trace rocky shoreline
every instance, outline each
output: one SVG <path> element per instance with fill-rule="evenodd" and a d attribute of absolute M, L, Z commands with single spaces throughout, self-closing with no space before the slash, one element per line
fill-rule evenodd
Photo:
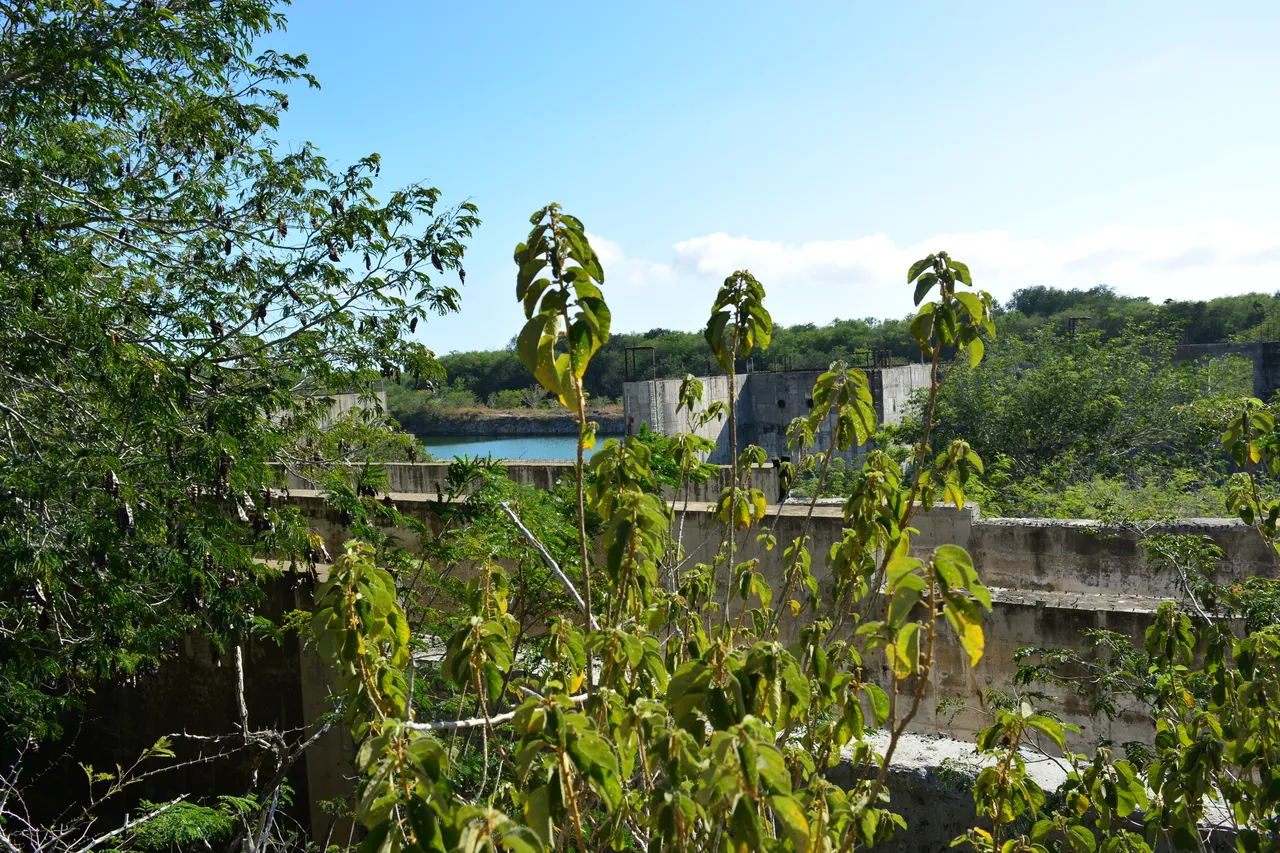
<path fill-rule="evenodd" d="M 551 436 L 577 434 L 577 422 L 566 412 L 509 413 L 505 412 L 464 412 L 444 415 L 413 413 L 397 418 L 403 430 L 416 435 L 449 436 Z M 622 434 L 626 430 L 622 414 L 595 414 L 588 417 L 599 424 L 599 434 Z"/>

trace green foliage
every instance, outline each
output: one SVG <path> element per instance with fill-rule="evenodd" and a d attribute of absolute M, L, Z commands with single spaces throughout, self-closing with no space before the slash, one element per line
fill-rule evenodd
<path fill-rule="evenodd" d="M 580 412 L 585 398 L 581 381 L 591 358 L 609 338 L 610 315 L 599 287 L 605 278 L 598 257 L 589 244 L 582 222 L 564 213 L 553 203 L 530 218 L 534 227 L 525 243 L 518 244 L 514 257 L 519 270 L 517 278 L 517 298 L 523 302 L 527 322 L 517 339 L 517 354 L 544 389 L 558 396 L 566 408 Z M 541 276 L 549 268 L 550 277 Z"/>
<path fill-rule="evenodd" d="M 1206 850 L 1215 823 L 1227 826 L 1240 852 L 1271 850 L 1280 831 L 1280 727 L 1274 710 L 1280 700 L 1280 629 L 1274 621 L 1278 582 L 1257 577 L 1244 584 L 1214 585 L 1211 574 L 1224 555 L 1207 537 L 1152 534 L 1145 539 L 1149 562 L 1161 570 L 1179 572 L 1186 599 L 1161 603 L 1138 651 L 1119 635 L 1096 631 L 1091 640 L 1105 654 L 1086 656 L 1063 650 L 1023 650 L 1018 658 L 1042 661 L 1020 667 L 1019 680 L 1047 682 L 1093 696 L 1095 712 L 1115 715 L 1121 698 L 1142 703 L 1155 723 L 1154 749 L 1131 749 L 1130 760 L 1112 761 L 1109 750 L 1099 750 L 1091 763 L 1071 776 L 1062 809 L 1037 824 L 1031 840 L 1039 844 L 1051 829 L 1061 833 L 1073 850 L 1094 850 L 1093 833 L 1102 836 L 1104 850 L 1153 850 L 1160 841 L 1177 850 Z M 1245 470 L 1237 476 L 1231 507 L 1272 545 L 1276 544 L 1273 504 L 1260 496 L 1259 475 L 1277 468 L 1275 423 L 1256 400 L 1240 404 L 1223 437 L 1223 448 Z M 1144 812 L 1141 827 L 1129 819 L 1139 808 Z"/>
<path fill-rule="evenodd" d="M 249 813 L 257 807 L 257 803 L 251 799 L 235 797 L 221 797 L 216 807 L 184 802 L 177 803 L 140 825 L 133 836 L 130 848 L 152 853 L 193 846 L 198 842 L 209 844 L 227 839 L 234 830 L 241 816 Z M 145 813 L 159 809 L 161 805 L 143 800 L 138 803 L 138 809 Z"/>
<path fill-rule="evenodd" d="M 313 456 L 299 465 L 304 473 L 313 472 L 322 474 L 337 464 L 358 464 L 372 462 L 407 462 L 430 461 L 432 456 L 415 437 L 400 430 L 398 423 L 383 412 L 372 396 L 365 405 L 352 407 L 341 415 L 328 421 L 321 432 L 310 444 Z"/>
<path fill-rule="evenodd" d="M 1070 729 L 1051 717 L 1036 713 L 1028 703 L 1022 701 L 1016 709 L 996 709 L 996 721 L 977 736 L 978 753 L 993 756 L 995 761 L 979 771 L 972 790 L 978 814 L 991 828 L 975 827 L 953 842 L 953 847 L 966 843 L 982 853 L 1010 850 L 1045 850 L 1044 846 L 1036 847 L 1035 842 L 1041 840 L 1047 828 L 1037 821 L 1030 838 L 1005 839 L 1003 835 L 1017 820 L 1037 817 L 1045 803 L 1045 795 L 1027 773 L 1025 761 L 1020 751 L 1024 742 L 1037 732 L 1043 735 L 1059 750 L 1065 749 L 1065 730 Z"/>
<path fill-rule="evenodd" d="M 0 42 L 3 201 L 0 205 L 0 617 L 0 714 L 12 738 L 56 734 L 58 714 L 95 679 L 139 672 L 171 654 L 184 631 L 201 631 L 220 644 L 242 631 L 262 580 L 278 572 L 263 556 L 287 563 L 306 551 L 305 528 L 294 513 L 270 502 L 271 462 L 315 459 L 330 391 L 361 391 L 397 374 L 437 375 L 433 355 L 410 335 L 429 313 L 456 310 L 459 293 L 444 275 L 461 271 L 463 244 L 478 222 L 471 204 L 446 208 L 437 189 L 415 184 L 374 198 L 377 154 L 336 169 L 309 144 L 282 146 L 274 138 L 292 81 L 312 82 L 304 57 L 254 50 L 254 42 L 284 22 L 270 0 L 171 4 L 122 0 L 94 5 L 40 0 L 10 10 Z"/>
<path fill-rule="evenodd" d="M 396 559 L 353 508 L 353 531 L 377 540 L 378 551 L 354 543 L 335 565 L 331 581 L 320 591 L 312 631 L 323 654 L 338 667 L 363 772 L 357 814 L 368 828 L 370 849 L 613 849 L 820 850 L 879 844 L 905 823 L 887 807 L 886 766 L 925 693 L 939 630 L 951 631 L 975 663 L 984 649 L 980 613 L 991 601 L 964 550 L 944 544 L 922 560 L 907 555 L 923 477 L 935 478 L 964 497 L 965 467 L 981 464 L 963 443 L 936 457 L 918 448 L 910 477 L 883 453 L 872 453 L 845 507 L 845 541 L 831 555 L 833 583 L 823 590 L 812 575 L 806 533 L 785 547 L 787 609 L 773 610 L 774 591 L 754 560 L 738 560 L 739 537 L 752 535 L 772 549 L 764 496 L 750 486 L 749 469 L 764 460 L 761 449 L 747 446 L 735 460 L 735 481 L 720 499 L 725 536 L 705 563 L 690 564 L 672 533 L 674 521 L 660 488 L 699 475 L 698 441 L 644 435 L 604 443 L 564 497 L 545 495 L 574 516 L 541 528 L 548 539 L 544 562 L 564 564 L 564 586 L 582 582 L 586 596 L 560 596 L 540 637 L 528 637 L 520 602 L 546 596 L 525 591 L 532 567 L 500 540 L 512 541 L 508 503 L 484 496 L 498 485 L 481 462 L 452 465 L 439 509 L 446 548 L 426 547 L 441 569 L 414 597 L 448 590 L 458 613 L 422 622 L 435 636 L 448 636 L 440 668 L 421 671 L 450 686 L 414 689 L 432 697 L 432 710 L 475 717 L 408 722 L 402 697 L 407 639 L 386 574 L 373 561 Z M 792 429 L 797 444 L 814 459 L 866 442 L 876 427 L 868 380 L 862 371 L 834 364 L 814 387 L 815 413 Z M 753 349 L 769 340 L 760 284 L 741 272 L 719 294 L 713 326 L 731 370 L 739 346 Z M 569 404 L 581 403 L 580 363 L 560 350 L 560 328 L 543 316 L 529 361 Z M 683 382 L 680 404 L 695 429 L 724 413 L 702 408 L 700 382 Z M 852 791 L 834 787 L 824 773 L 848 749 L 862 772 Z M 893 674 L 882 687 L 865 680 L 864 654 L 883 652 Z M 889 604 L 886 619 L 869 619 L 863 612 L 883 576 Z M 521 284 L 537 273 L 537 236 L 521 248 Z M 790 644 L 783 642 L 782 613 L 796 618 L 804 606 L 813 611 Z M 866 740 L 868 726 L 888 728 L 891 746 L 878 756 Z M 829 417 L 835 425 L 830 448 L 812 451 L 819 427 Z M 961 315 L 954 334 L 964 336 L 983 318 Z M 585 548 L 586 527 L 598 532 L 598 550 Z M 568 600 L 580 602 L 581 616 L 563 612 Z M 468 579 L 444 580 L 454 570 Z"/>
<path fill-rule="evenodd" d="M 701 461 L 700 457 L 714 449 L 714 442 L 688 433 L 669 437 L 650 431 L 647 423 L 643 423 L 635 438 L 636 442 L 646 447 L 650 454 L 650 468 L 659 484 L 673 489 L 679 496 L 684 485 L 695 482 L 705 483 L 717 468 Z"/>
<path fill-rule="evenodd" d="M 1086 317 L 1079 329 L 1091 329 L 1104 340 L 1125 336 L 1129 327 L 1137 323 L 1169 335 L 1178 343 L 1280 340 L 1280 296 L 1255 293 L 1198 301 L 1169 301 L 1156 305 L 1144 298 L 1125 297 L 1105 285 L 1085 290 L 1064 290 L 1036 285 L 1018 290 L 1004 306 L 992 303 L 992 315 L 999 320 L 1002 336 L 1066 337 L 1069 317 Z M 753 353 L 750 360 L 753 370 L 820 369 L 838 360 L 852 365 L 868 365 L 874 352 L 899 364 L 919 359 L 919 348 L 909 329 L 914 316 L 903 318 L 836 319 L 822 326 L 813 323 L 774 327 L 768 351 Z M 627 346 L 654 346 L 655 374 L 660 378 L 678 378 L 690 372 L 711 375 L 713 358 L 702 333 L 659 328 L 637 333 L 612 332 L 610 339 L 596 355 L 583 380 L 593 397 L 621 397 Z M 504 389 L 519 390 L 529 379 L 512 347 L 502 350 L 453 353 L 440 357 L 442 367 L 480 400 Z M 648 365 L 640 365 L 639 378 L 651 376 Z M 737 367 L 740 373 L 748 369 L 747 359 L 740 359 Z"/>
<path fill-rule="evenodd" d="M 737 359 L 750 356 L 755 349 L 765 350 L 769 346 L 773 326 L 771 318 L 763 306 L 764 288 L 748 271 L 737 271 L 726 279 L 716 296 L 704 335 L 713 355 L 725 371 L 732 374 Z"/>
<path fill-rule="evenodd" d="M 1216 437 L 1224 429 L 1235 401 L 1251 387 L 1244 360 L 1177 365 L 1172 362 L 1172 337 L 1149 329 L 1130 328 L 1125 336 L 1104 340 L 1099 332 L 1083 330 L 1070 339 L 1047 329 L 1027 336 L 1004 336 L 987 344 L 983 370 L 961 362 L 947 372 L 935 406 L 936 445 L 963 438 L 982 458 L 996 462 L 971 492 L 991 515 L 1096 517 L 1117 511 L 1147 517 L 1178 514 L 1222 514 L 1222 497 L 1229 471 L 1229 459 L 1216 449 Z M 922 400 L 902 426 L 887 430 L 890 441 L 915 442 L 922 436 L 926 411 Z"/>

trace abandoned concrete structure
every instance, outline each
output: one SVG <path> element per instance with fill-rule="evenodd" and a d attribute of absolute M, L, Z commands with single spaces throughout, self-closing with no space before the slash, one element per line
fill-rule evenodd
<path fill-rule="evenodd" d="M 1242 356 L 1251 359 L 1253 364 L 1253 395 L 1266 402 L 1280 387 L 1280 341 L 1263 342 L 1198 344 L 1179 345 L 1175 348 L 1174 361 L 1186 362 L 1232 355 Z"/>
<path fill-rule="evenodd" d="M 992 593 L 992 610 L 983 617 L 987 651 L 974 669 L 948 629 L 941 632 L 924 704 L 910 728 L 920 738 L 921 768 L 900 772 L 892 784 L 913 812 L 912 831 L 895 850 L 944 850 L 973 813 L 971 800 L 937 786 L 942 755 L 928 738 L 944 735 L 966 739 L 988 724 L 987 691 L 1012 688 L 1017 649 L 1066 648 L 1089 653 L 1089 631 L 1103 629 L 1127 636 L 1138 648 L 1160 602 L 1186 596 L 1178 573 L 1151 565 L 1136 533 L 1086 521 L 1034 519 L 984 519 L 972 504 L 962 511 L 939 505 L 914 520 L 913 554 L 921 557 L 945 542 L 965 547 Z M 177 659 L 152 678 L 105 686 L 94 698 L 83 719 L 88 760 L 103 766 L 132 760 L 162 733 L 220 734 L 235 728 L 233 671 L 207 642 L 189 637 L 182 642 Z M 251 720 L 284 730 L 312 725 L 331 709 L 334 675 L 302 638 L 289 638 L 279 645 L 266 639 L 246 643 L 246 692 Z M 323 802 L 348 795 L 354 744 L 341 725 L 323 735 L 301 762 L 294 777 L 299 818 L 321 842 L 331 822 Z M 1188 519 L 1156 528 L 1155 532 L 1205 535 L 1225 552 L 1214 579 L 1220 583 L 1276 574 L 1274 554 L 1250 526 L 1227 519 Z M 1081 726 L 1069 739 L 1071 749 L 1087 750 L 1101 742 L 1152 741 L 1151 718 L 1142 707 L 1122 706 L 1114 717 L 1094 717 L 1090 698 L 1039 685 L 1064 721 Z M 404 514 L 426 524 L 435 525 L 432 502 L 446 467 L 438 463 L 388 465 L 391 496 Z M 296 480 L 282 500 L 300 511 L 334 554 L 349 536 L 340 512 L 308 485 Z M 711 502 L 676 503 L 683 545 L 692 560 L 709 559 L 723 536 Z M 292 609 L 310 609 L 314 587 L 307 577 L 287 573 L 269 592 L 259 613 L 275 621 Z M 843 535 L 841 507 L 819 504 L 808 529 L 815 573 L 822 579 L 825 553 Z M 781 542 L 800 536 L 808 506 L 771 502 L 765 522 Z M 547 490 L 572 467 L 563 463 L 507 463 L 511 479 Z M 759 567 L 776 590 L 780 585 L 784 555 L 748 536 L 739 559 L 760 559 Z M 185 791 L 244 772 L 228 763 L 191 765 L 178 780 Z M 771 493 L 777 472 L 767 467 L 753 471 L 753 483 Z M 806 611 L 796 619 L 784 612 L 781 626 L 792 639 L 810 616 Z M 83 771 L 70 765 L 67 774 L 49 774 L 50 786 L 75 784 Z M 867 675 L 888 684 L 882 656 L 867 660 Z M 418 545 L 416 532 L 390 528 L 384 531 L 412 549 Z M 920 832 L 936 834 L 927 845 Z"/>
<path fill-rule="evenodd" d="M 1014 653 L 1021 648 L 1068 648 L 1088 653 L 1088 630 L 1105 629 L 1126 635 L 1141 649 L 1146 629 L 1162 600 L 1186 598 L 1178 573 L 1154 567 L 1134 531 L 1108 528 L 1096 521 L 1049 519 L 984 519 L 973 503 L 961 510 L 940 505 L 914 519 L 913 556 L 924 557 L 941 544 L 958 544 L 970 553 L 980 577 L 991 590 L 994 608 L 983 618 L 987 651 L 976 669 L 970 669 L 960 645 L 948 631 L 942 632 L 925 706 L 911 726 L 916 732 L 970 737 L 987 724 L 986 689 L 1011 689 L 1016 668 Z M 1155 528 L 1157 532 L 1208 536 L 1225 552 L 1214 579 L 1222 583 L 1258 576 L 1275 577 L 1274 556 L 1257 532 L 1235 519 L 1187 519 Z M 1082 730 L 1068 739 L 1073 748 L 1086 749 L 1102 742 L 1149 741 L 1154 734 L 1146 709 L 1122 707 L 1116 717 L 1093 718 L 1090 701 L 1067 690 L 1037 686 L 1052 696 L 1056 712 Z M 723 536 L 712 503 L 676 503 L 686 555 L 692 560 L 710 559 Z M 843 536 L 842 506 L 819 503 L 808 526 L 814 573 L 823 582 L 825 555 Z M 337 510 L 327 506 L 318 492 L 295 490 L 290 497 L 334 553 L 348 536 Z M 765 522 L 779 541 L 789 542 L 801 534 L 808 504 L 770 504 Z M 748 537 L 738 558 L 759 560 L 758 568 L 777 590 L 782 587 L 783 554 Z M 431 523 L 430 496 L 425 494 L 391 492 L 403 514 Z M 806 612 L 794 619 L 784 613 L 780 625 L 793 638 L 811 615 Z M 386 529 L 407 548 L 415 548 L 417 538 L 409 531 Z M 393 482 L 409 483 L 414 479 L 408 471 L 390 471 Z M 888 680 L 879 660 L 872 664 L 872 677 Z M 533 463 L 536 479 L 546 478 L 545 463 Z M 396 465 L 392 469 L 426 466 Z"/>
<path fill-rule="evenodd" d="M 793 419 L 807 415 L 812 404 L 811 392 L 822 370 L 795 370 L 778 372 L 738 374 L 733 378 L 737 391 L 737 430 L 739 448 L 753 444 L 764 448 L 770 459 L 789 457 L 786 430 Z M 651 431 L 664 435 L 690 431 L 689 413 L 677 410 L 681 379 L 653 379 L 623 383 L 624 420 L 628 433 L 635 433 L 646 423 Z M 866 369 L 877 416 L 879 423 L 900 423 L 912 390 L 928 385 L 929 369 L 928 365 L 912 364 L 903 366 Z M 719 419 L 696 430 L 697 434 L 717 441 L 717 448 L 706 461 L 716 464 L 730 463 L 728 422 Z M 729 376 L 699 377 L 704 386 L 704 407 L 718 401 L 727 403 L 729 395 Z M 818 445 L 825 447 L 835 421 L 829 417 L 819 432 Z M 869 449 L 865 446 L 843 454 L 850 462 Z"/>

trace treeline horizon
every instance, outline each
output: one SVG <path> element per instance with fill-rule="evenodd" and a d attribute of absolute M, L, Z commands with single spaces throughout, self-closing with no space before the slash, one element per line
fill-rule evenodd
<path fill-rule="evenodd" d="M 1014 336 L 1057 324 L 1065 335 L 1072 321 L 1100 330 L 1104 340 L 1119 335 L 1132 324 L 1169 333 L 1180 345 L 1280 339 L 1280 293 L 1250 293 L 1207 300 L 1167 300 L 1163 302 L 1120 294 L 1111 286 L 1101 285 L 1086 289 L 1062 289 L 1039 285 L 1018 289 L 997 310 L 1001 337 Z M 873 351 L 899 365 L 919 359 L 919 350 L 910 334 L 911 314 L 902 318 L 837 319 L 825 325 L 810 323 L 776 327 L 770 348 L 737 365 L 740 371 L 822 369 L 838 359 L 860 366 L 870 366 Z M 594 359 L 585 376 L 586 388 L 597 399 L 619 399 L 626 378 L 669 378 L 718 372 L 701 332 L 656 328 L 641 332 L 614 333 Z M 482 404 L 493 395 L 527 388 L 533 381 L 515 353 L 513 342 L 503 349 L 453 352 L 438 358 L 447 373 L 447 389 L 435 384 L 437 395 L 464 393 Z M 628 347 L 654 347 L 628 356 Z M 628 371 L 629 358 L 637 363 Z"/>

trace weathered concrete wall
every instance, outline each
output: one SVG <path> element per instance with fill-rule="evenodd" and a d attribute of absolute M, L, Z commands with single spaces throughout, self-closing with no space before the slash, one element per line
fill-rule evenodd
<path fill-rule="evenodd" d="M 665 435 L 690 431 L 690 414 L 678 410 L 681 379 L 666 379 L 629 382 L 623 385 L 624 429 L 625 434 L 638 434 L 642 425 L 647 425 L 651 431 Z M 728 405 L 730 377 L 723 375 L 700 377 L 704 387 L 703 403 L 696 411 L 703 412 L 712 404 L 718 402 Z M 692 431 L 697 435 L 716 441 L 718 447 L 728 447 L 728 425 L 726 419 L 716 419 Z M 708 461 L 718 465 L 729 461 L 727 451 L 718 451 L 710 455 Z M 743 393 L 746 375 L 735 376 L 739 398 Z"/>
<path fill-rule="evenodd" d="M 930 366 L 922 364 L 912 364 L 876 371 L 881 387 L 881 404 L 877 409 L 877 414 L 883 424 L 898 424 L 902 422 L 912 393 L 918 389 L 929 386 Z"/>
<path fill-rule="evenodd" d="M 28 754 L 25 797 L 41 818 L 46 807 L 59 817 L 70 802 L 83 802 L 88 790 L 80 761 L 106 771 L 130 766 L 163 735 L 173 736 L 174 759 L 153 759 L 138 769 L 146 771 L 174 768 L 142 780 L 95 811 L 104 826 L 117 825 L 125 810 L 136 813 L 139 799 L 164 802 L 183 792 L 214 792 L 240 795 L 247 789 L 253 768 L 246 761 L 247 754 L 206 738 L 238 734 L 235 669 L 231 649 L 219 652 L 204 638 L 188 634 L 179 641 L 174 658 L 158 669 L 141 670 L 132 678 L 100 681 L 81 710 L 66 712 L 60 721 L 66 734 L 64 740 Z M 293 635 L 278 645 L 270 640 L 245 641 L 245 696 L 251 728 L 294 732 L 315 723 L 330 708 L 322 704 L 308 707 L 301 689 L 306 673 L 328 668 Z M 304 825 L 318 813 L 315 801 L 349 792 L 328 787 L 312 762 L 323 758 L 315 749 L 303 757 L 287 776 L 294 790 L 293 805 L 283 807 Z M 286 611 L 312 607 L 313 588 L 304 578 L 287 577 L 267 585 L 265 598 L 256 606 L 257 614 L 278 623 Z M 350 774 L 350 749 L 345 749 L 336 782 Z M 217 760 L 194 761 L 224 751 L 229 755 Z M 310 785 L 313 777 L 321 780 L 320 791 Z"/>
<path fill-rule="evenodd" d="M 822 370 L 747 374 L 742 399 L 737 403 L 738 419 L 738 447 L 754 444 L 765 449 L 770 458 L 790 457 L 792 452 L 787 445 L 787 429 L 794 418 L 808 416 L 812 403 L 812 389 Z M 820 427 L 817 440 L 819 446 L 826 447 L 834 428 L 834 417 L 828 417 Z M 721 453 L 718 446 L 716 456 L 724 456 L 727 464 L 728 448 Z"/>
<path fill-rule="evenodd" d="M 372 401 L 364 395 L 352 393 L 348 393 L 329 395 L 328 399 L 332 400 L 329 412 L 321 421 L 321 426 L 327 426 L 348 412 L 357 407 L 364 408 L 371 408 L 376 407 L 385 413 L 387 407 L 386 393 L 382 391 L 372 392 Z"/>
<path fill-rule="evenodd" d="M 1174 360 L 1178 362 L 1194 361 L 1206 358 L 1216 358 L 1228 355 L 1237 355 L 1249 358 L 1253 361 L 1253 395 L 1266 402 L 1280 387 L 1280 342 L 1267 342 L 1196 344 L 1179 345 L 1175 349 Z"/>
<path fill-rule="evenodd" d="M 1123 634 L 1139 645 L 1161 600 L 1183 597 L 1177 576 L 1151 566 L 1134 533 L 1102 529 L 1092 522 L 1025 519 L 981 519 L 975 507 L 938 506 L 914 519 L 913 554 L 924 557 L 940 544 L 955 543 L 971 552 L 979 575 L 992 590 L 993 608 L 983 619 L 987 650 L 976 668 L 969 668 L 966 654 L 945 623 L 940 623 L 940 640 L 925 702 L 913 726 L 916 731 L 969 737 L 988 724 L 982 705 L 987 688 L 1010 689 L 1013 685 L 1015 651 L 1029 647 L 1068 648 L 1086 652 L 1088 631 L 1103 629 Z M 1164 526 L 1160 532 L 1210 535 L 1226 552 L 1215 579 L 1224 582 L 1257 575 L 1274 576 L 1274 559 L 1251 528 L 1234 521 L 1205 519 Z M 1064 718 L 1082 728 L 1070 741 L 1081 750 L 1106 739 L 1118 743 L 1151 739 L 1149 717 L 1139 709 L 1126 709 L 1115 719 L 1093 719 L 1088 702 L 1064 690 L 1045 689 Z M 707 503 L 680 510 L 684 549 L 691 560 L 709 562 L 719 546 L 723 530 Z M 816 506 L 808 531 L 816 578 L 826 584 L 825 555 L 842 534 L 841 510 L 835 505 Z M 772 585 L 778 608 L 797 594 L 783 590 L 782 547 L 769 551 L 751 535 L 739 542 L 736 560 L 759 559 L 759 568 Z M 318 496 L 296 493 L 292 497 L 312 521 L 313 529 L 325 538 L 332 553 L 346 537 L 336 513 L 324 507 Z M 771 505 L 766 522 L 779 542 L 789 542 L 803 533 L 807 505 Z M 781 621 L 785 639 L 794 640 L 813 612 L 805 610 L 798 619 L 786 614 Z M 401 510 L 427 521 L 428 506 L 420 498 L 397 496 Z M 867 661 L 873 676 L 886 685 L 890 682 L 881 655 Z M 865 616 L 869 618 L 884 602 L 872 601 Z"/>
<path fill-rule="evenodd" d="M 740 374 L 735 376 L 738 392 L 737 409 L 738 447 L 754 444 L 765 449 L 770 458 L 789 457 L 786 431 L 793 418 L 807 416 L 812 406 L 812 389 L 822 370 L 800 370 L 783 372 Z M 688 430 L 687 414 L 676 412 L 680 379 L 625 382 L 623 391 L 624 419 L 629 430 L 634 431 L 646 422 L 653 431 L 666 435 Z M 929 368 L 923 365 L 907 365 L 898 367 L 866 370 L 879 422 L 892 424 L 901 422 L 911 391 L 928 384 Z M 727 424 L 720 422 L 698 430 L 698 434 L 717 440 L 717 447 L 707 459 L 722 465 L 730 462 Z M 728 401 L 728 376 L 703 377 L 705 404 Z M 829 417 L 819 429 L 818 446 L 825 447 L 834 427 L 834 417 Z M 868 450 L 865 446 L 839 454 L 851 461 Z"/>
<path fill-rule="evenodd" d="M 447 482 L 448 463 L 433 462 L 429 463 L 388 463 L 385 467 L 388 475 L 390 490 L 393 495 L 439 493 Z M 572 477 L 574 466 L 573 462 L 549 461 L 500 460 L 508 476 L 514 482 L 547 491 L 553 490 L 558 480 L 565 477 Z M 732 480 L 732 468 L 722 467 L 715 471 L 706 483 L 690 483 L 685 491 L 666 490 L 667 500 L 702 502 L 715 501 Z M 762 490 L 769 502 L 782 500 L 777 469 L 771 463 L 752 469 L 752 485 Z M 315 490 L 319 485 L 296 474 L 280 469 L 284 484 L 291 490 Z"/>
<path fill-rule="evenodd" d="M 1013 590 L 1087 594 L 1110 593 L 1160 599 L 1181 597 L 1183 593 L 1177 573 L 1150 565 L 1136 534 L 1104 529 L 1095 522 L 1079 520 L 1021 519 L 982 519 L 973 524 L 967 547 L 982 570 L 985 583 Z M 1253 529 L 1232 519 L 1188 519 L 1158 528 L 1162 532 L 1210 536 L 1226 555 L 1216 575 L 1220 582 L 1234 581 L 1270 571 L 1273 554 Z"/>
<path fill-rule="evenodd" d="M 1027 647 L 1087 649 L 1087 631 L 1102 629 L 1119 632 L 1140 646 L 1152 616 L 1162 600 L 1184 598 L 1177 575 L 1151 566 L 1134 533 L 1101 528 L 1096 522 L 1029 519 L 982 520 L 976 508 L 939 506 L 917 516 L 912 525 L 921 531 L 913 540 L 913 555 L 923 558 L 940 544 L 953 543 L 969 550 L 981 579 L 993 590 L 993 609 L 983 618 L 987 650 L 975 670 L 968 666 L 966 654 L 945 624 L 940 623 L 940 645 L 924 707 L 913 728 L 968 738 L 988 723 L 981 705 L 986 688 L 1011 689 L 1014 652 Z M 1214 579 L 1225 583 L 1257 575 L 1275 577 L 1274 557 L 1254 530 L 1235 520 L 1194 519 L 1158 528 L 1158 532 L 1210 535 L 1226 554 Z M 1068 692 L 1049 689 L 1056 710 L 1082 730 L 1071 743 L 1081 749 L 1105 738 L 1117 743 L 1149 740 L 1152 734 L 1147 714 L 1128 708 L 1115 720 L 1093 720 L 1088 702 Z M 817 506 L 809 530 L 815 575 L 822 584 L 828 580 L 824 557 L 841 535 L 842 521 L 838 506 Z M 684 519 L 685 543 L 695 559 L 709 560 L 719 543 L 720 527 L 706 507 Z M 767 551 L 750 536 L 741 545 L 737 560 L 760 559 L 760 569 L 773 586 L 778 607 L 783 607 L 781 549 Z M 772 507 L 767 522 L 780 542 L 789 542 L 801 533 L 807 507 L 801 503 Z M 781 623 L 791 640 L 811 614 L 804 612 L 798 621 L 785 616 Z M 883 684 L 890 680 L 882 657 L 869 662 Z M 937 710 L 943 699 L 964 702 L 964 709 Z"/>
<path fill-rule="evenodd" d="M 984 615 L 985 653 L 974 669 L 945 623 L 941 623 L 933 672 L 913 731 L 968 739 L 989 722 L 983 706 L 986 690 L 1011 688 L 1013 653 L 1025 647 L 1085 649 L 1089 630 L 1116 631 L 1139 644 L 1161 599 L 1179 596 L 1178 579 L 1152 568 L 1133 534 L 1106 530 L 1082 521 L 982 519 L 975 508 L 938 507 L 915 518 L 914 551 L 919 557 L 948 541 L 967 548 L 993 594 L 993 611 Z M 92 748 L 75 756 L 107 767 L 132 759 L 159 734 L 184 730 L 193 734 L 224 734 L 235 725 L 233 672 L 227 660 L 197 640 L 187 640 L 176 663 L 137 683 L 103 687 L 90 704 L 83 735 Z M 282 649 L 267 643 L 250 643 L 246 678 L 251 722 L 288 728 L 310 724 L 327 710 L 333 674 L 308 650 L 291 640 Z M 332 731 L 321 740 L 292 775 L 301 820 L 309 818 L 316 838 L 323 838 L 327 821 L 317 803 L 349 792 L 353 745 L 343 731 Z M 1251 528 L 1228 520 L 1188 520 L 1160 531 L 1210 535 L 1226 551 L 1217 580 L 1241 579 L 1255 575 L 1274 576 L 1274 559 Z M 1048 689 L 1050 704 L 1065 719 L 1083 729 L 1069 740 L 1073 749 L 1084 750 L 1100 742 L 1150 741 L 1149 717 L 1138 708 L 1124 709 L 1116 719 L 1093 719 L 1087 701 L 1065 691 Z M 904 777 L 893 782 L 897 804 L 915 813 L 913 849 L 929 849 L 948 840 L 953 818 L 963 821 L 970 813 L 964 795 L 923 823 L 937 782 Z M 683 517 L 683 542 L 693 560 L 710 560 L 723 534 L 707 503 L 694 503 Z M 166 790 L 233 790 L 243 784 L 244 769 L 228 761 L 190 767 L 180 781 L 159 777 Z M 335 554 L 347 536 L 338 513 L 326 507 L 319 494 L 298 488 L 286 499 L 300 509 Z M 817 506 L 809 526 L 815 574 L 825 583 L 824 555 L 842 531 L 839 506 Z M 774 588 L 777 606 L 787 608 L 782 586 L 782 547 L 767 552 L 753 536 L 744 536 L 738 550 L 738 560 L 755 559 Z M 269 592 L 262 614 L 274 619 L 287 609 L 308 607 L 313 593 L 307 582 L 287 577 Z M 767 521 L 780 543 L 797 537 L 805 526 L 806 505 L 773 504 Z M 396 494 L 401 510 L 423 522 L 433 522 L 426 494 Z M 46 785 L 79 791 L 80 769 L 70 764 L 63 770 L 46 774 Z M 883 655 L 873 652 L 865 662 L 871 678 L 889 684 Z M 401 485 L 431 483 L 423 466 L 403 466 Z M 793 639 L 801 623 L 785 610 L 781 628 Z M 867 615 L 873 619 L 885 602 L 876 595 Z M 160 800 L 158 792 L 141 786 L 136 794 Z M 405 546 L 415 544 L 402 532 Z"/>

